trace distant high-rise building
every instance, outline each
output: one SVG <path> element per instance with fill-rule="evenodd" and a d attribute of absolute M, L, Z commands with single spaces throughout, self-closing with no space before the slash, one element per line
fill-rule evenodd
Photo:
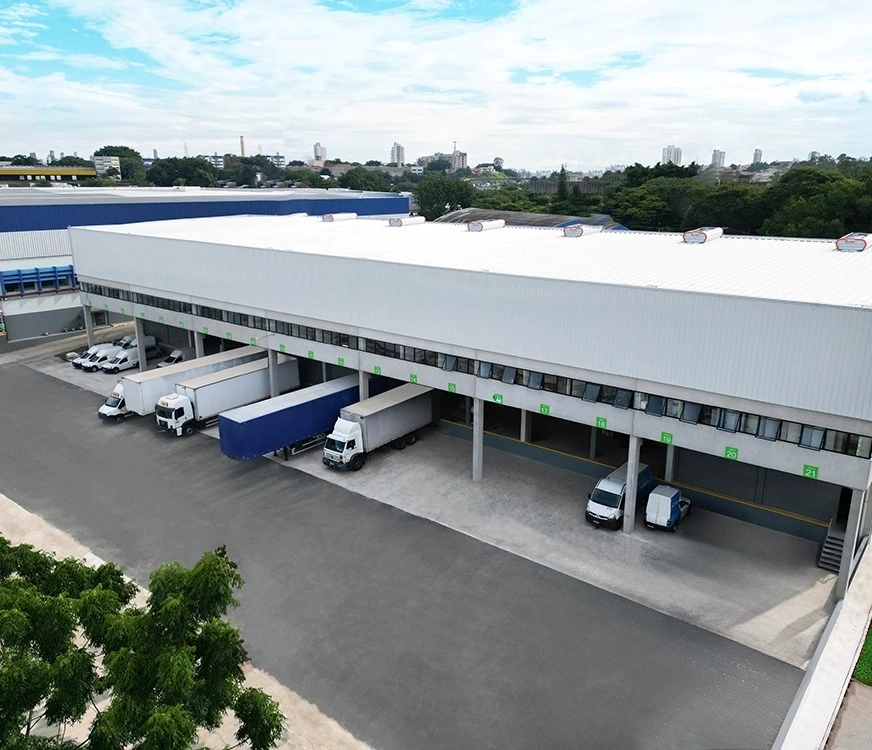
<path fill-rule="evenodd" d="M 752 164 L 762 163 L 762 150 L 758 148 L 754 150 Z"/>
<path fill-rule="evenodd" d="M 455 171 L 459 169 L 467 167 L 467 153 L 459 151 L 455 147 L 451 155 L 451 170 Z"/>
<path fill-rule="evenodd" d="M 158 160 L 158 153 L 157 149 L 153 149 L 153 158 L 154 160 Z"/>
<path fill-rule="evenodd" d="M 327 154 L 326 147 L 323 147 L 319 141 L 314 144 L 314 161 L 324 163 L 327 158 Z"/>
<path fill-rule="evenodd" d="M 283 169 L 286 165 L 286 157 L 277 153 L 273 155 L 266 155 L 266 157 L 272 164 L 278 168 Z"/>
<path fill-rule="evenodd" d="M 55 161 L 55 155 L 53 150 L 50 150 L 48 155 L 47 162 L 51 163 Z"/>
<path fill-rule="evenodd" d="M 400 144 L 394 141 L 391 151 L 391 156 L 390 161 L 398 166 L 403 166 L 405 162 L 405 148 Z"/>
<path fill-rule="evenodd" d="M 36 152 L 30 152 L 29 155 L 32 159 L 36 159 Z"/>
<path fill-rule="evenodd" d="M 103 175 L 109 168 L 113 168 L 117 171 L 117 175 L 120 175 L 120 157 L 116 156 L 109 156 L 104 155 L 100 156 L 95 156 L 93 160 L 95 168 L 98 174 Z"/>
<path fill-rule="evenodd" d="M 725 152 L 721 150 L 715 149 L 712 155 L 711 167 L 716 168 L 720 168 L 724 166 L 725 158 Z"/>
<path fill-rule="evenodd" d="M 216 169 L 220 170 L 224 170 L 224 157 L 220 155 L 216 152 L 214 152 L 213 155 L 198 155 L 197 158 L 203 159 L 207 161 L 213 165 Z"/>
<path fill-rule="evenodd" d="M 663 149 L 661 163 L 665 165 L 671 163 L 680 166 L 682 161 L 682 149 L 674 145 L 669 145 Z"/>
<path fill-rule="evenodd" d="M 811 151 L 808 156 L 808 161 L 812 162 L 816 160 L 820 157 L 820 153 L 816 151 Z"/>

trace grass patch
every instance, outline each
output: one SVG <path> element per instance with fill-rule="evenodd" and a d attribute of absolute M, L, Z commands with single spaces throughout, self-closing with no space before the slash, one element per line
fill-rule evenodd
<path fill-rule="evenodd" d="M 856 665 L 853 675 L 854 679 L 868 685 L 872 685 L 872 629 L 867 634 L 867 635 Z"/>

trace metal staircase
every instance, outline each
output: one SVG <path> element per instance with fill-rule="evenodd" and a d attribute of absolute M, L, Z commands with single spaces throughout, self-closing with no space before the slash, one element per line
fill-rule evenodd
<path fill-rule="evenodd" d="M 826 538 L 822 546 L 818 562 L 818 567 L 838 573 L 840 568 L 846 531 L 846 524 L 845 520 L 838 517 L 838 515 L 834 515 L 830 521 Z"/>

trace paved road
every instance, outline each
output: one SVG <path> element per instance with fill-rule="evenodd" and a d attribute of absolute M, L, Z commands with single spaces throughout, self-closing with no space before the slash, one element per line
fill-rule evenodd
<path fill-rule="evenodd" d="M 95 417 L 99 397 L 17 365 L 0 368 L 5 419 L 0 446 L 0 491 L 87 543 L 99 555 L 120 562 L 142 582 L 155 564 L 175 558 L 189 565 L 205 550 L 225 543 L 247 580 L 235 618 L 242 624 L 252 660 L 364 740 L 383 750 L 419 748 L 632 748 L 769 747 L 803 674 L 797 669 L 728 640 L 434 524 L 269 461 L 237 464 L 221 456 L 215 441 L 200 435 L 182 441 L 155 433 L 149 420 L 103 425 Z"/>

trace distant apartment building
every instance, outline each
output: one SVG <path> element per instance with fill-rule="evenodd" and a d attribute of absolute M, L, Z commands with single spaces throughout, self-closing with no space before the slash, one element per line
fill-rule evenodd
<path fill-rule="evenodd" d="M 762 163 L 763 159 L 762 158 L 762 150 L 758 148 L 754 150 L 753 155 L 752 164 Z"/>
<path fill-rule="evenodd" d="M 662 152 L 661 164 L 667 164 L 671 163 L 675 165 L 680 166 L 682 162 L 682 149 L 674 145 L 669 145 L 663 149 Z"/>
<path fill-rule="evenodd" d="M 411 165 L 410 170 L 411 174 L 416 175 L 423 175 L 424 171 L 424 166 L 420 165 Z"/>
<path fill-rule="evenodd" d="M 820 157 L 820 152 L 814 151 L 810 151 L 808 157 L 808 161 L 812 162 L 816 160 Z"/>
<path fill-rule="evenodd" d="M 277 153 L 273 155 L 266 155 L 266 157 L 272 164 L 278 168 L 283 169 L 286 165 L 286 157 Z"/>
<path fill-rule="evenodd" d="M 724 166 L 725 158 L 725 152 L 721 150 L 715 149 L 712 154 L 711 167 L 714 168 L 720 168 Z"/>
<path fill-rule="evenodd" d="M 450 156 L 451 166 L 451 171 L 456 171 L 460 169 L 468 167 L 467 160 L 467 153 L 459 151 L 455 149 Z"/>
<path fill-rule="evenodd" d="M 117 169 L 119 177 L 121 172 L 120 157 L 116 156 L 107 156 L 105 155 L 99 156 L 94 155 L 93 160 L 95 169 L 98 175 L 104 175 L 109 168 Z"/>
<path fill-rule="evenodd" d="M 327 157 L 327 152 L 326 148 L 319 142 L 314 143 L 314 161 L 322 164 L 326 161 Z"/>
<path fill-rule="evenodd" d="M 212 155 L 198 155 L 197 159 L 198 158 L 204 159 L 217 169 L 222 171 L 224 168 L 224 157 L 220 155 L 217 152 Z"/>
<path fill-rule="evenodd" d="M 394 163 L 398 166 L 402 166 L 405 162 L 405 148 L 400 144 L 394 141 L 391 151 L 390 163 Z"/>

